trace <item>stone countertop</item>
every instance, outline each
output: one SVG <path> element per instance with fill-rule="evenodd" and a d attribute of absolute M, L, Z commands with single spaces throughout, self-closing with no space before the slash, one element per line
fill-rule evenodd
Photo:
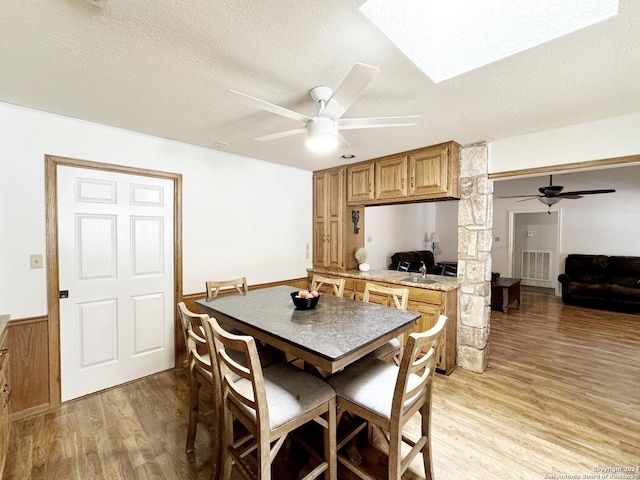
<path fill-rule="evenodd" d="M 371 270 L 367 272 L 363 272 L 358 270 L 351 270 L 345 271 L 315 268 L 311 268 L 307 271 L 311 273 L 316 273 L 320 275 L 327 274 L 340 276 L 362 280 L 367 280 L 385 282 L 399 285 L 432 290 L 447 291 L 453 290 L 459 288 L 459 281 L 457 277 L 452 277 L 427 274 L 426 278 L 435 282 L 427 284 L 404 280 L 411 277 L 416 277 L 421 278 L 422 274 L 415 272 L 404 272 L 392 270 Z"/>

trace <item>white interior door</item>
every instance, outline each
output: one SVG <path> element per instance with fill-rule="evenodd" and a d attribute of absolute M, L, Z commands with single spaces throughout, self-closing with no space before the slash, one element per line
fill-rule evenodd
<path fill-rule="evenodd" d="M 58 211 L 59 283 L 62 297 L 67 290 L 69 297 L 60 299 L 61 395 L 65 401 L 173 367 L 174 360 L 173 181 L 169 180 L 59 165 L 57 172 Z"/>

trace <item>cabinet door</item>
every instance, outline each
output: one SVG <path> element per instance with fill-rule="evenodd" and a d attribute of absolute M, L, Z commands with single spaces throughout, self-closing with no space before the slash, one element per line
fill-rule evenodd
<path fill-rule="evenodd" d="M 375 170 L 373 161 L 368 163 L 356 165 L 347 167 L 347 202 L 351 204 L 356 204 L 374 199 L 374 193 L 373 189 L 374 175 Z"/>
<path fill-rule="evenodd" d="M 333 267 L 342 269 L 344 265 L 343 238 L 344 184 L 344 167 L 317 173 L 313 177 L 313 191 L 314 195 L 313 206 L 313 265 L 320 267 Z"/>
<path fill-rule="evenodd" d="M 344 267 L 343 240 L 343 227 L 344 195 L 344 169 L 327 171 L 327 190 L 326 197 L 328 225 L 326 230 L 327 240 L 327 262 L 325 266 L 341 269 Z"/>
<path fill-rule="evenodd" d="M 394 198 L 407 197 L 407 155 L 400 156 L 383 159 L 375 162 L 375 200 Z"/>
<path fill-rule="evenodd" d="M 313 230 L 313 266 L 325 267 L 328 263 L 328 239 L 327 234 L 329 222 L 327 215 L 327 177 L 326 173 L 314 174 L 313 181 L 313 217 L 314 221 Z"/>
<path fill-rule="evenodd" d="M 421 315 L 420 320 L 419 318 L 413 332 L 423 332 L 429 329 L 435 325 L 441 313 L 441 306 L 417 302 L 409 302 L 408 310 L 420 313 Z M 446 328 L 443 332 L 436 351 L 436 368 L 440 370 L 447 371 L 447 366 L 445 361 L 446 333 Z"/>
<path fill-rule="evenodd" d="M 443 194 L 448 192 L 449 186 L 448 180 L 449 176 L 448 168 L 449 148 L 445 146 L 426 149 L 414 154 L 410 155 L 409 160 L 410 181 L 409 190 L 409 196 L 419 196 Z"/>

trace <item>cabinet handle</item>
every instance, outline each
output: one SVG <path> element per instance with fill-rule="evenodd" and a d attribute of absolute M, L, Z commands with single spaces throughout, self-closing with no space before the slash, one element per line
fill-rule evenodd
<path fill-rule="evenodd" d="M 404 188 L 404 178 L 402 178 L 401 181 L 401 188 Z"/>
<path fill-rule="evenodd" d="M 413 189 L 414 187 L 414 177 L 411 177 L 411 179 L 410 188 Z"/>

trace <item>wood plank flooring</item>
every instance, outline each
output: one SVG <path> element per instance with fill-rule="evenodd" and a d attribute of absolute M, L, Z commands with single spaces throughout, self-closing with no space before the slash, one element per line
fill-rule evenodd
<path fill-rule="evenodd" d="M 486 373 L 476 374 L 457 368 L 451 376 L 435 375 L 432 422 L 434 467 L 436 480 L 542 479 L 573 475 L 586 479 L 598 467 L 640 467 L 640 316 L 564 306 L 558 298 L 541 293 L 523 292 L 521 304 L 511 307 L 508 314 L 492 311 L 489 367 Z M 54 412 L 13 423 L 4 480 L 43 479 L 208 479 L 210 468 L 208 457 L 209 439 L 205 431 L 198 431 L 195 454 L 184 453 L 188 390 L 185 370 L 172 370 L 67 403 Z M 386 478 L 375 449 L 363 452 L 377 470 L 380 478 Z M 425 478 L 418 458 L 405 475 L 406 479 Z M 295 468 L 274 475 L 275 479 L 298 478 Z M 640 471 L 626 473 L 640 479 Z M 352 478 L 341 471 L 340 478 Z"/>

